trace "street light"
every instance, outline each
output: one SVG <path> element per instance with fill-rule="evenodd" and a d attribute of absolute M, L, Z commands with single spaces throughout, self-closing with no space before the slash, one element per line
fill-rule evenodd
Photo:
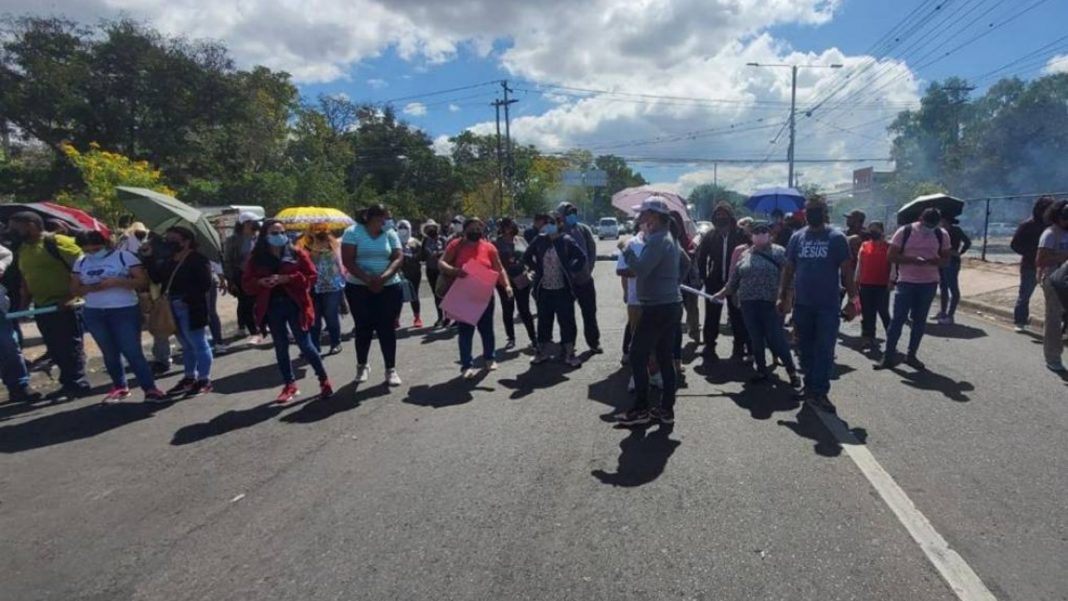
<path fill-rule="evenodd" d="M 815 69 L 819 68 L 838 69 L 842 68 L 843 64 L 817 65 L 772 64 L 753 62 L 749 62 L 745 64 L 750 67 L 790 68 L 792 75 L 791 98 L 791 108 L 789 121 L 790 129 L 790 139 L 788 151 L 788 187 L 794 187 L 795 183 L 794 178 L 794 164 L 796 123 L 795 117 L 796 109 L 796 97 L 797 73 L 799 68 L 808 68 Z"/>

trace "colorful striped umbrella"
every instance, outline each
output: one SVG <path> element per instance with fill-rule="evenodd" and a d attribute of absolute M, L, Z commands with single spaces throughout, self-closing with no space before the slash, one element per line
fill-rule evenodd
<path fill-rule="evenodd" d="M 355 223 L 353 219 L 340 210 L 328 207 L 290 207 L 279 212 L 274 218 L 284 224 L 287 230 L 303 231 L 311 225 L 326 225 L 333 229 L 347 228 Z"/>

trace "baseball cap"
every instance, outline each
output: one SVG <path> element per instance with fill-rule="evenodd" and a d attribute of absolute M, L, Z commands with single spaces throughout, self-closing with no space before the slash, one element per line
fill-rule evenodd
<path fill-rule="evenodd" d="M 644 200 L 641 204 L 632 208 L 638 213 L 653 212 L 665 215 L 670 215 L 670 209 L 666 200 L 660 196 L 650 196 Z"/>
<path fill-rule="evenodd" d="M 858 209 L 859 210 L 854 210 L 849 212 L 844 215 L 847 218 L 859 218 L 863 220 L 866 219 L 866 213 Z"/>
<path fill-rule="evenodd" d="M 245 211 L 240 213 L 237 220 L 238 224 L 243 224 L 249 222 L 259 222 L 259 217 L 254 213 L 249 211 Z"/>

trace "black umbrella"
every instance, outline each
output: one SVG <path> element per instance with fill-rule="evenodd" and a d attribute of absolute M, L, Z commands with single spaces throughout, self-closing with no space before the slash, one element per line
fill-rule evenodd
<path fill-rule="evenodd" d="M 904 225 L 918 221 L 923 211 L 929 208 L 938 209 L 944 218 L 951 219 L 959 217 L 964 207 L 964 201 L 945 194 L 933 194 L 918 197 L 901 207 L 897 213 L 898 225 Z"/>

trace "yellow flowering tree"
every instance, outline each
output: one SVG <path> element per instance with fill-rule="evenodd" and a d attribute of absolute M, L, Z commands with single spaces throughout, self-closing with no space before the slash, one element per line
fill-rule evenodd
<path fill-rule="evenodd" d="M 121 154 L 104 150 L 94 141 L 87 152 L 81 152 L 71 144 L 65 143 L 60 146 L 63 153 L 79 171 L 86 186 L 85 192 L 80 194 L 62 193 L 56 198 L 59 202 L 82 208 L 101 220 L 113 226 L 119 222 L 119 217 L 127 212 L 118 201 L 117 186 L 129 186 L 146 188 L 172 196 L 176 193 L 163 183 L 160 171 L 153 168 L 147 161 L 135 161 Z"/>

